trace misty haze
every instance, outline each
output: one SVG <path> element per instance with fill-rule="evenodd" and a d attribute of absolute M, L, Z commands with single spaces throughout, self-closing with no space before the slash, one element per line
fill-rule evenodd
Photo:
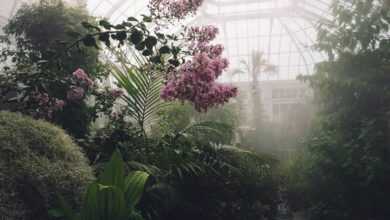
<path fill-rule="evenodd" d="M 390 220 L 390 0 L 0 0 L 0 220 Z"/>

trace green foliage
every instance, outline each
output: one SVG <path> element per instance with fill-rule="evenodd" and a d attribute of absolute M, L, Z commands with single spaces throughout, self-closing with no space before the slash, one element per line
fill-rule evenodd
<path fill-rule="evenodd" d="M 341 53 L 347 52 L 358 53 L 372 51 L 377 49 L 385 44 L 388 44 L 387 33 L 389 30 L 390 17 L 389 12 L 389 5 L 388 0 L 374 0 L 366 1 L 358 0 L 348 1 L 336 0 L 332 2 L 331 8 L 332 14 L 334 17 L 333 21 L 324 21 L 321 25 L 318 32 L 319 41 L 318 44 L 318 48 L 328 53 L 331 59 Z"/>
<path fill-rule="evenodd" d="M 318 65 L 316 72 L 313 76 L 307 77 L 315 90 L 315 94 L 320 106 L 320 112 L 316 128 L 307 143 L 308 149 L 307 161 L 311 161 L 302 169 L 304 180 L 307 184 L 303 189 L 308 198 L 307 202 L 311 219 L 325 219 L 346 220 L 351 219 L 364 220 L 368 219 L 377 220 L 387 219 L 390 215 L 387 196 L 390 192 L 386 186 L 390 181 L 388 173 L 390 172 L 389 129 L 388 111 L 390 100 L 389 89 L 390 81 L 389 74 L 390 45 L 387 33 L 390 25 L 390 15 L 384 1 L 334 1 L 332 6 L 334 19 L 331 23 L 323 23 L 319 30 L 319 37 L 318 49 L 329 53 L 329 60 Z"/>
<path fill-rule="evenodd" d="M 67 42 L 76 41 L 81 34 L 87 33 L 79 21 L 86 21 L 93 20 L 83 8 L 71 8 L 66 6 L 59 0 L 50 0 L 32 4 L 24 4 L 4 28 L 7 40 L 5 44 L 1 44 L 0 61 L 12 61 L 7 69 L 0 77 L 0 109 L 20 112 L 33 115 L 37 107 L 32 104 L 33 93 L 46 93 L 52 98 L 66 100 L 69 87 L 68 77 L 78 68 L 83 68 L 93 80 L 104 77 L 106 73 L 104 66 L 98 60 L 98 50 L 82 46 L 75 48 L 66 49 Z M 61 126 L 73 136 L 81 138 L 87 134 L 89 125 L 96 117 L 97 110 L 83 102 L 68 102 L 61 111 L 51 113 L 51 121 Z"/>
<path fill-rule="evenodd" d="M 263 155 L 259 156 L 252 153 L 231 147 L 214 145 L 210 143 L 223 143 L 231 139 L 226 139 L 226 133 L 232 133 L 232 127 L 221 122 L 233 123 L 231 115 L 227 110 L 213 110 L 207 115 L 196 115 L 190 105 L 173 104 L 159 112 L 159 127 L 153 127 L 154 135 L 146 138 L 133 136 L 131 131 L 124 130 L 116 139 L 112 139 L 111 144 L 119 149 L 130 167 L 135 170 L 142 170 L 153 174 L 150 185 L 146 188 L 144 197 L 140 201 L 139 207 L 144 217 L 148 219 L 231 219 L 257 219 L 274 216 L 278 199 L 277 191 L 278 187 L 274 169 L 276 165 L 276 160 Z M 214 119 L 211 121 L 202 121 L 208 119 Z"/>
<path fill-rule="evenodd" d="M 139 127 L 145 131 L 155 117 L 157 112 L 161 110 L 166 104 L 163 103 L 160 97 L 160 92 L 162 85 L 162 74 L 154 70 L 146 68 L 138 68 L 129 66 L 123 59 L 120 66 L 111 65 L 113 73 L 113 75 L 117 81 L 118 86 L 126 91 L 126 94 L 122 98 L 126 105 L 126 113 L 136 121 Z"/>
<path fill-rule="evenodd" d="M 98 53 L 96 50 L 88 48 L 73 49 L 67 54 L 62 54 L 58 61 L 52 58 L 58 55 L 58 51 L 64 50 L 64 43 L 77 39 L 77 36 L 85 32 L 83 27 L 79 22 L 93 20 L 84 8 L 72 8 L 65 6 L 63 2 L 59 0 L 50 0 L 48 1 L 41 1 L 35 4 L 24 4 L 11 19 L 4 29 L 5 33 L 10 38 L 16 40 L 16 46 L 15 50 L 8 51 L 15 59 L 15 64 L 19 67 L 29 65 L 33 65 L 40 61 L 43 62 L 42 69 L 49 71 L 54 71 L 55 75 L 62 74 L 69 74 L 78 68 L 82 68 L 91 74 L 95 76 L 97 68 L 97 59 Z M 57 61 L 62 66 L 59 70 Z"/>
<path fill-rule="evenodd" d="M 176 191 L 177 198 L 176 202 L 169 200 L 172 203 L 170 208 L 166 209 L 163 213 L 161 219 L 217 219 L 238 219 L 274 219 L 276 212 L 276 207 L 278 203 L 278 186 L 274 171 L 276 164 L 276 160 L 264 155 L 257 155 L 250 152 L 231 147 L 222 147 L 217 150 L 218 160 L 228 162 L 231 166 L 215 166 L 211 170 L 211 166 L 199 175 L 189 175 L 185 176 L 174 184 Z"/>
<path fill-rule="evenodd" d="M 311 172 L 312 165 L 314 158 L 310 157 L 313 156 L 307 152 L 303 148 L 294 153 L 288 160 L 281 162 L 278 171 L 280 176 L 281 182 L 281 193 L 288 202 L 289 206 L 292 212 L 305 210 L 310 207 L 310 197 L 312 194 L 310 189 L 311 185 L 307 178 L 307 173 Z"/>
<path fill-rule="evenodd" d="M 126 178 L 125 173 L 125 164 L 119 152 L 116 151 L 112 156 L 110 161 L 105 166 L 97 181 L 89 185 L 84 200 L 80 213 L 74 213 L 69 207 L 63 199 L 60 199 L 61 209 L 54 209 L 50 211 L 53 216 L 69 220 L 143 220 L 142 216 L 137 212 L 136 207 L 142 196 L 146 182 L 149 176 L 147 173 L 139 171 L 131 172 Z"/>
<path fill-rule="evenodd" d="M 210 143 L 221 143 L 227 140 L 225 135 L 232 132 L 232 128 L 221 122 L 231 120 L 230 116 L 225 118 L 228 114 L 218 114 L 216 110 L 209 115 L 199 115 L 193 114 L 194 111 L 190 105 L 172 104 L 159 113 L 160 119 L 157 128 L 153 127 L 154 131 L 152 136 L 145 137 L 136 135 L 136 129 L 129 127 L 117 127 L 115 122 L 112 131 L 108 142 L 103 141 L 103 145 L 117 146 L 130 168 L 134 170 L 141 170 L 153 174 L 150 185 L 146 187 L 144 196 L 141 200 L 139 205 L 142 215 L 147 219 L 260 219 L 274 216 L 276 212 L 276 206 L 278 202 L 276 174 L 274 170 L 277 161 L 265 155 L 258 156 L 250 152 L 226 146 L 215 145 Z M 215 121 L 201 121 L 208 118 Z M 104 133 L 96 136 L 105 137 Z M 102 153 L 99 158 L 106 158 Z"/>
<path fill-rule="evenodd" d="M 60 193 L 63 194 L 71 206 L 76 206 L 80 204 L 80 196 L 87 186 L 94 178 L 92 170 L 80 149 L 64 131 L 46 122 L 35 120 L 28 117 L 13 113 L 5 112 L 0 112 L 0 212 L 0 216 L 10 219 L 47 219 L 47 209 L 52 208 L 54 203 L 56 194 Z"/>
<path fill-rule="evenodd" d="M 168 135 L 177 138 L 183 137 L 191 139 L 194 141 L 206 143 L 231 144 L 234 137 L 234 129 L 236 125 L 236 116 L 229 106 L 211 109 L 206 113 L 198 113 L 189 105 L 181 103 L 174 103 L 159 112 L 158 128 L 155 127 L 155 132 L 162 136 Z"/>
<path fill-rule="evenodd" d="M 109 48 L 113 48 L 112 45 L 123 47 L 121 46 L 129 47 L 133 50 L 137 51 L 140 54 L 151 64 L 168 66 L 171 64 L 177 67 L 181 62 L 180 58 L 178 55 L 181 49 L 174 44 L 177 39 L 177 37 L 173 35 L 167 35 L 161 32 L 155 31 L 150 31 L 153 22 L 156 23 L 155 18 L 144 15 L 142 15 L 143 19 L 138 19 L 134 17 L 129 17 L 119 24 L 115 25 L 106 20 L 100 20 L 96 25 L 89 22 L 84 22 L 83 26 L 88 30 L 88 34 L 84 34 L 76 41 L 69 46 L 69 48 L 82 45 L 89 47 L 99 48 L 99 42 L 104 43 Z"/>

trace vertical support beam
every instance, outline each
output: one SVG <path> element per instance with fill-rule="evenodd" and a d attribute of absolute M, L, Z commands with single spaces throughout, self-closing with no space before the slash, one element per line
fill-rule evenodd
<path fill-rule="evenodd" d="M 223 37 L 223 41 L 225 45 L 228 45 L 223 48 L 225 48 L 225 52 L 227 55 L 227 57 L 231 57 L 231 55 L 229 45 L 230 45 L 229 43 L 229 39 L 227 29 L 227 24 L 226 22 L 222 22 L 221 24 L 220 22 L 221 29 L 222 27 Z M 232 73 L 227 73 L 227 74 L 229 78 L 229 83 L 231 83 L 233 82 L 233 78 Z"/>
<path fill-rule="evenodd" d="M 283 19 L 278 19 L 281 24 L 286 31 L 289 36 L 293 42 L 297 49 L 305 65 L 306 73 L 306 74 L 310 74 L 308 63 L 305 56 L 304 55 L 302 49 L 301 49 L 299 44 L 296 38 L 292 32 L 289 28 L 282 20 Z"/>
<path fill-rule="evenodd" d="M 268 45 L 267 57 L 267 61 L 269 62 L 271 53 L 271 48 L 272 36 L 274 23 L 274 19 L 273 16 L 270 20 L 270 27 L 268 35 L 269 36 Z"/>

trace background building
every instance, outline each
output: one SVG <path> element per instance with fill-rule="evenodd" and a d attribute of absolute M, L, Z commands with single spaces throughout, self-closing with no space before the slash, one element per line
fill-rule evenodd
<path fill-rule="evenodd" d="M 312 101 L 312 92 L 307 84 L 297 80 L 269 80 L 267 81 L 260 81 L 258 85 L 260 89 L 260 97 L 261 109 L 256 109 L 252 112 L 254 100 L 251 97 L 253 92 L 251 82 L 238 82 L 234 83 L 239 89 L 239 95 L 238 99 L 242 100 L 242 106 L 239 108 L 242 109 L 241 115 L 245 115 L 247 116 L 245 120 L 247 125 L 252 119 L 254 114 L 263 114 L 264 119 L 275 122 L 279 122 L 290 112 L 302 105 L 304 105 Z"/>

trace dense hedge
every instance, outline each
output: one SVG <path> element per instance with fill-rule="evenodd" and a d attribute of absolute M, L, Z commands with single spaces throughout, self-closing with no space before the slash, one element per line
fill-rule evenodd
<path fill-rule="evenodd" d="M 79 148 L 63 130 L 46 122 L 32 119 L 28 117 L 13 113 L 5 112 L 0 112 L 0 216 L 4 216 L 8 219 L 47 219 L 47 209 L 55 205 L 56 195 L 60 194 L 65 196 L 68 201 L 72 201 L 74 206 L 77 204 L 87 183 L 94 179 L 93 172 L 86 159 Z"/>

